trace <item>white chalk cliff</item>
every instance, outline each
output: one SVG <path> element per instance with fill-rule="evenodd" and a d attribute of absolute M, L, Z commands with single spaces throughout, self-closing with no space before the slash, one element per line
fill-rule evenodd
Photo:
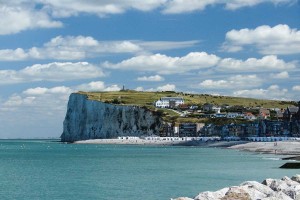
<path fill-rule="evenodd" d="M 119 136 L 137 136 L 150 135 L 154 134 L 158 135 L 163 122 L 161 118 L 151 111 L 147 109 L 135 106 L 114 105 L 98 101 L 88 100 L 86 95 L 74 93 L 70 95 L 68 105 L 66 116 L 64 121 L 63 132 L 61 136 L 61 141 L 66 142 L 72 142 L 80 140 L 110 138 L 115 138 Z"/>

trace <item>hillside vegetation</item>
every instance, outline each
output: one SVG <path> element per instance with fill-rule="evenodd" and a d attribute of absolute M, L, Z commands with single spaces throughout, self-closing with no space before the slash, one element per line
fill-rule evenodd
<path fill-rule="evenodd" d="M 236 105 L 247 107 L 253 107 L 276 108 L 285 108 L 288 106 L 295 105 L 295 102 L 258 99 L 237 97 L 221 96 L 216 96 L 205 94 L 188 94 L 180 92 L 174 92 L 170 91 L 164 92 L 141 92 L 130 90 L 124 90 L 126 91 L 106 92 L 79 92 L 79 93 L 88 95 L 88 99 L 93 100 L 112 103 L 118 103 L 122 104 L 129 105 L 145 106 L 149 108 L 154 108 L 153 103 L 162 97 L 175 97 L 179 96 L 184 98 L 185 104 L 189 104 L 202 105 L 206 103 L 209 103 L 220 106 L 226 104 L 231 106 Z"/>
<path fill-rule="evenodd" d="M 151 110 L 156 112 L 163 117 L 163 120 L 167 122 L 180 123 L 212 123 L 216 124 L 233 123 L 245 123 L 246 120 L 228 119 L 221 119 L 207 118 L 202 118 L 195 116 L 189 115 L 182 117 L 176 112 L 170 109 L 155 108 L 154 102 L 158 100 L 162 97 L 177 97 L 179 96 L 184 98 L 185 104 L 190 105 L 197 105 L 201 107 L 204 103 L 209 103 L 220 106 L 224 105 L 235 106 L 239 106 L 251 108 L 263 107 L 266 108 L 285 108 L 288 106 L 295 105 L 296 102 L 281 101 L 267 100 L 247 98 L 236 97 L 220 96 L 216 96 L 205 94 L 188 94 L 180 92 L 174 92 L 170 91 L 164 92 L 141 92 L 129 90 L 124 91 L 110 92 L 78 92 L 81 94 L 86 94 L 89 100 L 100 101 L 108 103 L 126 105 L 131 105 L 143 107 L 146 107 Z"/>

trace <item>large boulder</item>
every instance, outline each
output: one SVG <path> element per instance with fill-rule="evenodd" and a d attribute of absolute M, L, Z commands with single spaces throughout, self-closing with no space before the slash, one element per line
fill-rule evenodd
<path fill-rule="evenodd" d="M 220 199 L 225 196 L 225 195 L 229 189 L 230 188 L 223 188 L 223 189 L 213 192 L 208 191 L 200 193 L 193 199 L 195 200 L 213 200 Z"/>
<path fill-rule="evenodd" d="M 224 188 L 220 190 L 213 192 L 208 191 L 200 193 L 193 200 L 300 200 L 300 175 L 296 175 L 291 178 L 285 176 L 281 179 L 266 179 L 261 183 L 254 181 L 248 181 L 243 183 L 238 186 L 233 186 L 228 188 Z M 175 200 L 191 200 L 188 198 L 179 198 Z"/>
<path fill-rule="evenodd" d="M 297 182 L 300 183 L 300 175 L 298 174 L 296 175 L 295 175 L 290 179 Z"/>
<path fill-rule="evenodd" d="M 290 198 L 300 200 L 300 185 L 298 182 L 294 181 L 288 177 L 286 177 L 286 176 L 281 179 L 266 179 L 261 183 L 271 188 L 273 191 L 278 192 L 282 192 L 290 197 Z"/>

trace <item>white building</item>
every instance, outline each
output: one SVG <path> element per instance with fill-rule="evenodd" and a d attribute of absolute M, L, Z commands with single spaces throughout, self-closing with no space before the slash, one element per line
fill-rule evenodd
<path fill-rule="evenodd" d="M 155 106 L 159 108 L 165 108 L 176 107 L 182 104 L 184 104 L 184 99 L 181 97 L 161 97 L 160 100 L 159 100 L 155 102 Z"/>

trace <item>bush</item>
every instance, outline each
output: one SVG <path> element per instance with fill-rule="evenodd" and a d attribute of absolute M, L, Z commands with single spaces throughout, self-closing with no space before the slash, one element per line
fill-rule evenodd
<path fill-rule="evenodd" d="M 115 99 L 113 99 L 111 103 L 116 104 L 121 104 L 121 100 L 120 102 L 116 97 Z"/>

